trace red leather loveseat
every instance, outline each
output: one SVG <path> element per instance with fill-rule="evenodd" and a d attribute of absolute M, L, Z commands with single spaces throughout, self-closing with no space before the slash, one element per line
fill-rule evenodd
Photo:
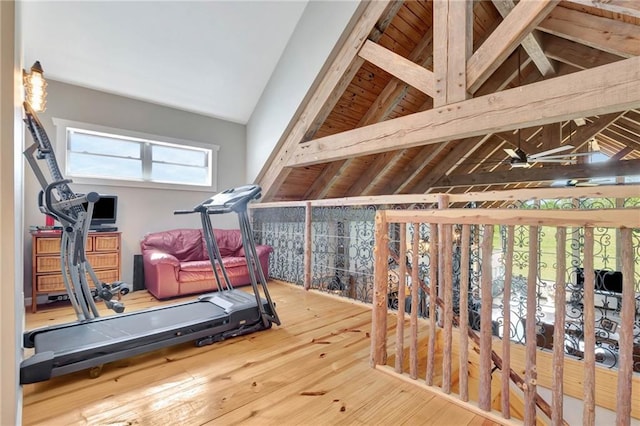
<path fill-rule="evenodd" d="M 209 258 L 202 229 L 176 229 L 167 231 L 146 234 L 141 243 L 146 289 L 157 298 L 161 299 L 190 294 L 214 291 L 218 289 Z M 227 274 L 233 286 L 249 285 L 251 281 L 244 252 L 240 230 L 231 230 L 215 229 L 214 232 Z M 268 268 L 269 254 L 273 251 L 272 247 L 264 245 L 256 245 L 259 262 L 266 278 L 268 278 Z M 219 268 L 219 277 L 223 279 Z"/>

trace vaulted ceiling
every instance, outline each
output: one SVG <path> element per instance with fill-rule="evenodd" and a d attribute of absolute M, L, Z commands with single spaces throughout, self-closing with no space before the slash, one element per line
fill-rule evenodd
<path fill-rule="evenodd" d="M 640 174 L 640 2 L 623 0 L 517 1 L 493 0 L 466 2 L 455 0 L 430 0 L 426 1 L 377 1 L 363 4 L 342 45 L 337 47 L 324 75 L 320 76 L 257 180 L 263 187 L 264 201 L 293 200 L 417 193 L 478 191 L 518 187 L 547 186 L 554 180 Z M 529 155 L 564 145 L 574 146 L 567 153 L 585 153 L 597 146 L 610 160 L 590 165 L 586 155 L 561 163 L 532 163 L 530 168 L 513 168 L 504 148 L 520 149 Z"/>

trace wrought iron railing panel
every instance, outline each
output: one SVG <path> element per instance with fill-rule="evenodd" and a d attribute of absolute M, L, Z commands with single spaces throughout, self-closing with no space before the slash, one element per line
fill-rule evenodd
<path fill-rule="evenodd" d="M 430 209 L 438 207 L 433 204 L 412 205 L 311 207 L 311 287 L 365 302 L 372 302 L 374 253 L 374 220 L 377 209 Z M 556 291 L 566 291 L 566 329 L 564 345 L 567 354 L 582 358 L 584 335 L 584 288 L 579 274 L 583 259 L 584 228 L 567 228 L 566 255 L 567 263 L 564 282 L 556 284 L 555 227 L 538 227 L 539 249 L 537 253 L 536 306 L 537 343 L 543 351 L 553 346 L 554 298 Z M 506 226 L 497 226 L 494 232 L 494 249 L 491 255 L 492 275 L 492 315 L 493 333 L 500 338 L 507 336 L 511 341 L 524 344 L 527 306 L 527 280 L 529 263 L 529 227 L 514 226 L 513 273 L 509 306 L 510 330 L 504 330 L 506 308 L 503 301 L 506 240 Z M 300 285 L 304 284 L 305 206 L 253 209 L 254 229 L 257 241 L 275 247 L 270 262 L 270 276 Z M 607 283 L 620 275 L 619 231 L 597 227 L 594 231 L 595 270 L 604 271 L 595 280 L 596 303 L 597 359 L 603 366 L 616 367 L 619 358 L 616 340 L 616 331 L 622 300 L 618 289 L 607 288 Z M 408 277 L 398 277 L 400 235 L 398 226 L 391 225 L 389 231 L 390 266 L 388 279 L 389 291 L 388 306 L 395 310 L 398 305 L 398 284 L 402 278 L 411 286 L 410 271 L 413 267 L 413 235 L 418 232 L 418 313 L 422 317 L 427 317 L 429 312 L 430 261 L 429 257 L 430 229 L 427 224 L 406 224 L 406 260 Z M 453 300 L 455 315 L 459 314 L 461 268 L 469 268 L 468 309 L 469 327 L 480 330 L 482 242 L 480 227 L 471 225 L 469 248 L 469 265 L 461 265 L 461 226 L 454 226 L 452 252 Z M 620 207 L 635 208 L 639 206 L 640 197 L 621 200 L 610 198 L 593 198 L 525 201 L 515 202 L 505 207 L 528 209 L 595 209 Z M 640 231 L 635 230 L 632 235 L 635 264 L 633 280 L 636 293 L 635 310 L 634 341 L 640 346 Z M 411 294 L 407 291 L 406 310 L 410 312 L 412 303 Z"/>

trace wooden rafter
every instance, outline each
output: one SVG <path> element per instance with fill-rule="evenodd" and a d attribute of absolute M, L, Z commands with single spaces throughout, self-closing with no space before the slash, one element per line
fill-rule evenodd
<path fill-rule="evenodd" d="M 551 12 L 547 18 L 539 24 L 539 29 L 549 33 L 623 57 L 631 57 L 640 55 L 640 33 L 637 26 L 620 21 L 610 19 L 583 13 L 568 8 L 558 7 Z"/>
<path fill-rule="evenodd" d="M 569 2 L 604 10 L 614 13 L 640 18 L 640 2 L 632 0 L 564 0 Z"/>
<path fill-rule="evenodd" d="M 597 49 L 559 37 L 549 34 L 541 34 L 541 40 L 544 47 L 544 51 L 545 55 L 552 59 L 568 64 L 581 69 L 586 69 L 608 64 L 621 60 L 623 57 Z"/>
<path fill-rule="evenodd" d="M 553 64 L 545 54 L 534 30 L 523 39 L 521 45 L 543 76 L 548 76 L 554 74 L 555 70 Z M 494 5 L 504 19 L 509 14 L 515 6 L 515 2 L 512 0 L 492 0 Z"/>
<path fill-rule="evenodd" d="M 375 43 L 368 40 L 363 46 L 358 54 L 362 58 L 368 61 L 415 88 L 432 97 L 435 95 L 435 80 L 433 72 Z"/>
<path fill-rule="evenodd" d="M 280 141 L 267 161 L 266 165 L 257 177 L 257 181 L 263 188 L 263 198 L 268 199 L 273 196 L 278 187 L 286 178 L 289 172 L 285 167 L 291 160 L 291 156 L 295 151 L 295 147 L 306 133 L 334 91 L 336 86 L 340 82 L 344 72 L 349 66 L 367 37 L 390 3 L 388 0 L 382 0 L 363 4 L 360 16 L 346 40 L 342 45 L 328 70 L 307 99 L 302 111 L 296 115 L 292 128 L 285 132 L 284 139 Z"/>
<path fill-rule="evenodd" d="M 640 56 L 607 65 L 501 92 L 472 99 L 360 128 L 297 145 L 291 159 L 286 166 L 295 167 L 345 159 L 355 155 L 365 155 L 475 136 L 588 116 L 600 115 L 622 110 L 637 108 L 640 104 Z M 527 99 L 527 104 L 523 106 L 522 99 Z"/>
<path fill-rule="evenodd" d="M 518 4 L 491 35 L 471 57 L 467 63 L 467 88 L 472 94 L 481 86 L 498 67 L 515 49 L 522 41 L 556 6 L 559 0 L 547 0 L 543 1 L 523 1 Z"/>
<path fill-rule="evenodd" d="M 624 161 L 596 163 L 587 164 L 565 165 L 558 167 L 552 167 L 548 166 L 523 170 L 518 169 L 499 172 L 445 176 L 432 185 L 436 187 L 446 187 L 465 186 L 527 182 L 533 182 L 578 179 L 585 179 L 597 177 L 623 176 L 636 174 L 640 168 L 640 160 L 628 160 Z"/>

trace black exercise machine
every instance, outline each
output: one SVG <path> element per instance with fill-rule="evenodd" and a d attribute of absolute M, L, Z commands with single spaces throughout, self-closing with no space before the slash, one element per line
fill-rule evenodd
<path fill-rule="evenodd" d="M 194 301 L 100 318 L 93 302 L 94 294 L 78 276 L 93 272 L 84 255 L 84 246 L 91 216 L 92 205 L 99 197 L 95 192 L 84 196 L 73 193 L 67 185 L 72 181 L 61 179 L 51 145 L 35 114 L 25 103 L 26 123 L 36 143 L 24 152 L 44 189 L 40 197 L 41 210 L 61 221 L 65 256 L 70 260 L 67 267 L 72 270 L 67 289 L 79 321 L 46 327 L 26 332 L 23 337 L 24 347 L 35 349 L 35 354 L 20 364 L 20 384 L 26 384 L 47 380 L 54 377 L 89 368 L 93 377 L 100 373 L 103 364 L 161 348 L 194 340 L 199 347 L 232 337 L 270 328 L 273 323 L 280 325 L 257 255 L 247 210 L 248 203 L 261 197 L 261 187 L 250 185 L 224 191 L 206 200 L 191 210 L 174 212 L 178 214 L 195 213 L 200 214 L 209 255 L 219 291 L 201 296 Z M 237 212 L 254 294 L 233 289 L 227 276 L 213 232 L 210 215 Z M 121 313 L 124 308 L 119 302 L 112 302 L 110 295 L 120 287 L 99 283 L 98 296 Z M 46 159 L 55 182 L 48 184 L 35 159 Z M 82 202 L 88 202 L 88 209 L 84 209 Z M 73 283 L 79 287 L 78 291 L 73 290 Z M 222 273 L 223 281 L 218 274 L 218 267 Z"/>

